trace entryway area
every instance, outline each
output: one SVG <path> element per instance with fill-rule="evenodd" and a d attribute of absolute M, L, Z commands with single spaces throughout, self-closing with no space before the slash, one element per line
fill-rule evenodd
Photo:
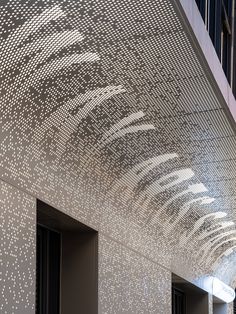
<path fill-rule="evenodd" d="M 98 312 L 98 233 L 94 230 L 84 225 L 78 221 L 46 204 L 38 200 L 37 205 L 37 256 L 36 279 L 36 314 L 76 314 L 80 313 L 95 314 Z"/>
<path fill-rule="evenodd" d="M 172 314 L 209 314 L 209 306 L 208 293 L 180 277 L 172 273 Z"/>

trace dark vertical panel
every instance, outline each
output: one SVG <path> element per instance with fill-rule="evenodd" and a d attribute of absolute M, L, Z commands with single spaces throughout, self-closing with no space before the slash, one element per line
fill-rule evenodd
<path fill-rule="evenodd" d="M 221 20 L 222 10 L 222 5 L 221 0 L 215 0 L 215 34 L 214 38 L 215 48 L 217 53 L 220 59 L 221 55 L 221 36 L 222 24 Z"/>
<path fill-rule="evenodd" d="M 48 314 L 58 314 L 59 312 L 59 306 L 60 284 L 60 234 L 55 232 L 49 231 L 48 234 L 49 239 L 48 266 L 48 297 L 49 301 L 48 304 Z"/>
<path fill-rule="evenodd" d="M 236 19 L 235 17 L 233 23 L 232 27 L 234 30 L 234 38 L 232 39 L 233 41 L 233 65 L 232 63 L 233 71 L 233 77 L 232 88 L 235 98 L 236 96 Z M 233 8 L 234 12 L 234 16 L 236 17 L 236 7 Z"/>
<path fill-rule="evenodd" d="M 186 298 L 184 292 L 174 287 L 172 289 L 172 314 L 186 314 Z"/>
<path fill-rule="evenodd" d="M 222 30 L 223 34 L 222 51 L 222 66 L 224 70 L 226 76 L 229 82 L 230 82 L 231 74 L 231 55 L 232 35 L 231 37 L 232 31 L 232 0 L 224 0 L 222 3 Z"/>
<path fill-rule="evenodd" d="M 221 21 L 222 9 L 222 4 L 221 0 L 210 0 L 209 5 L 209 33 L 217 53 L 218 57 L 221 58 L 221 33 L 222 25 Z"/>
<path fill-rule="evenodd" d="M 222 66 L 226 76 L 229 81 L 230 78 L 230 40 L 229 36 L 225 31 L 223 34 L 222 51 Z"/>
<path fill-rule="evenodd" d="M 37 282 L 36 287 L 36 313 L 39 314 L 43 314 L 47 313 L 47 248 L 47 233 L 42 227 L 38 226 L 37 227 L 37 274 L 36 278 Z"/>
<path fill-rule="evenodd" d="M 37 228 L 37 269 L 36 298 L 36 314 L 59 314 L 59 304 L 60 282 L 60 234 L 38 225 Z"/>
<path fill-rule="evenodd" d="M 196 0 L 197 5 L 199 9 L 201 15 L 205 23 L 206 21 L 205 22 L 206 8 L 206 0 Z"/>
<path fill-rule="evenodd" d="M 211 0 L 209 0 L 209 34 L 211 39 L 214 45 L 215 31 L 215 1 Z"/>

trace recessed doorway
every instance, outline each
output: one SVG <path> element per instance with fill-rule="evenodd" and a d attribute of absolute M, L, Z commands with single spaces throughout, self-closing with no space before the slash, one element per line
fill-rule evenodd
<path fill-rule="evenodd" d="M 37 201 L 37 239 L 36 296 L 36 314 L 76 314 L 80 313 L 93 314 L 98 314 L 98 233 L 94 230 L 67 215 L 40 201 Z"/>

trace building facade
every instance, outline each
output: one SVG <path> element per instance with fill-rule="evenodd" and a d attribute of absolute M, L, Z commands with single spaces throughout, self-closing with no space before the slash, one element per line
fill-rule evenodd
<path fill-rule="evenodd" d="M 235 1 L 158 0 L 154 1 L 35 0 L 29 1 L 9 0 L 0 2 L 0 46 L 1 64 L 0 104 L 1 108 L 0 211 L 0 313 L 38 314 L 119 314 L 123 313 L 148 314 L 189 314 L 233 314 L 232 291 L 236 284 L 236 231 L 235 227 L 236 207 L 236 147 L 235 124 L 236 115 L 235 88 Z"/>

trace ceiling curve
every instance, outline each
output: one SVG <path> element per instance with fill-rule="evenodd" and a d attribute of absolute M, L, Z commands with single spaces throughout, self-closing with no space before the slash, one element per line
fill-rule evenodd
<path fill-rule="evenodd" d="M 198 55 L 193 47 L 187 30 L 172 1 L 166 0 L 138 2 L 134 1 L 53 1 L 20 1 L 11 0 L 2 2 L 0 12 L 0 69 L 1 83 L 0 87 L 1 125 L 2 131 L 0 172 L 1 178 L 53 204 L 59 204 L 61 209 L 104 232 L 113 232 L 114 237 L 120 237 L 122 225 L 130 225 L 129 234 L 125 235 L 133 246 L 153 258 L 159 255 L 172 254 L 172 264 L 176 257 L 173 252 L 188 250 L 187 257 L 199 265 L 202 273 L 218 272 L 226 261 L 234 259 L 236 247 L 235 217 L 236 213 L 235 171 L 236 167 L 236 139 L 234 130 L 228 120 L 223 105 L 209 79 Z M 141 229 L 143 238 L 138 238 L 137 234 Z"/>

